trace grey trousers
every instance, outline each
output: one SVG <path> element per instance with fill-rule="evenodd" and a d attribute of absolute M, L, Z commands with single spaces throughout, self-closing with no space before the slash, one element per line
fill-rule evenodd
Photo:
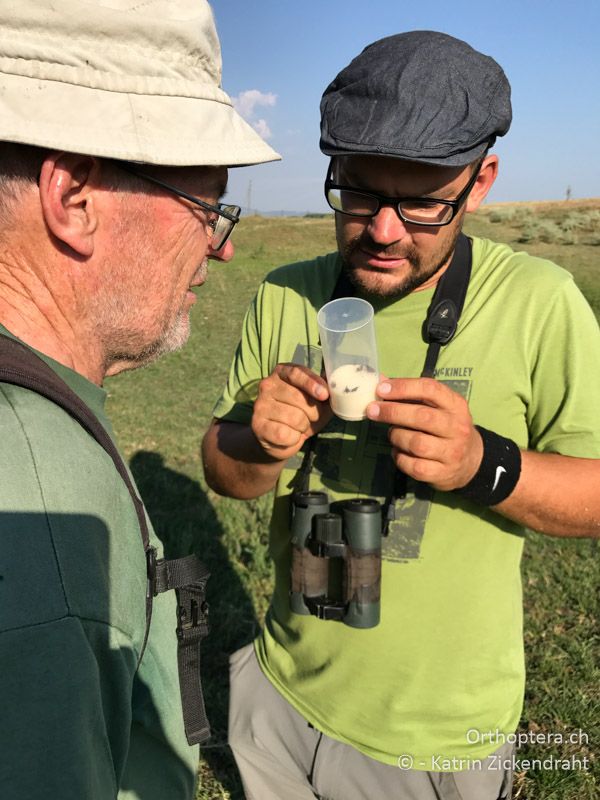
<path fill-rule="evenodd" d="M 485 760 L 482 769 L 450 773 L 400 769 L 372 759 L 350 746 L 328 737 L 310 726 L 277 691 L 261 671 L 252 644 L 232 654 L 230 661 L 231 686 L 229 720 L 229 740 L 242 780 L 248 800 L 348 800 L 508 800 L 511 796 L 512 772 L 499 769 L 487 769 Z M 505 744 L 495 752 L 503 759 L 512 757 L 513 745 Z"/>

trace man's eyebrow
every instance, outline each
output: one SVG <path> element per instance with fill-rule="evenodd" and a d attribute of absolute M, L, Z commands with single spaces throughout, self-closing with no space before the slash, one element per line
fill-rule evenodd
<path fill-rule="evenodd" d="M 210 186 L 208 188 L 207 194 L 209 194 L 213 197 L 216 198 L 216 202 L 219 203 L 223 201 L 226 195 L 227 191 L 227 182 L 218 181 L 214 183 Z"/>
<path fill-rule="evenodd" d="M 227 176 L 224 178 L 220 176 L 213 175 L 209 175 L 204 182 L 204 190 L 220 198 L 226 194 L 228 182 Z"/>
<path fill-rule="evenodd" d="M 352 173 L 351 169 L 346 169 L 340 168 L 337 180 L 343 185 L 347 184 L 352 187 L 369 193 L 382 194 L 375 189 L 367 185 L 356 176 L 356 173 Z M 405 192 L 397 197 L 412 197 L 416 198 L 423 197 L 433 197 L 441 199 L 448 199 L 453 196 L 453 191 L 447 187 L 433 187 L 429 189 L 417 192 L 413 191 L 410 194 Z"/>
<path fill-rule="evenodd" d="M 222 197 L 226 194 L 227 190 L 228 180 L 220 180 L 215 182 L 214 186 L 215 192 L 218 197 Z"/>
<path fill-rule="evenodd" d="M 216 173 L 212 167 L 208 167 L 199 172 L 194 176 L 192 172 L 192 180 L 195 185 L 191 190 L 191 193 L 200 198 L 205 197 L 210 197 L 220 199 L 224 196 L 227 190 L 228 180 L 228 176 L 223 176 L 222 174 Z"/>
<path fill-rule="evenodd" d="M 333 174 L 334 180 L 338 181 L 343 184 L 344 181 L 353 182 L 358 184 L 356 177 L 352 172 L 351 169 L 345 169 L 341 166 L 336 169 L 334 169 Z"/>

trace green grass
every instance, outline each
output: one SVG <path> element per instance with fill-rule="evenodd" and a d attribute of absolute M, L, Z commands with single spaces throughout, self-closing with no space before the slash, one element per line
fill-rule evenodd
<path fill-rule="evenodd" d="M 281 219 L 252 217 L 241 221 L 235 236 L 237 255 L 231 265 L 213 265 L 192 313 L 193 332 L 186 348 L 147 368 L 108 380 L 109 412 L 157 531 L 169 556 L 195 551 L 208 563 L 213 576 L 209 584 L 212 632 L 203 646 L 203 669 L 207 706 L 214 738 L 203 749 L 197 800 L 219 798 L 240 799 L 244 796 L 226 742 L 229 654 L 254 636 L 267 608 L 273 574 L 266 552 L 270 496 L 248 503 L 220 498 L 205 487 L 199 452 L 201 438 L 210 420 L 212 407 L 223 386 L 239 335 L 243 313 L 263 275 L 272 267 L 336 249 L 331 217 Z M 527 694 L 521 729 L 540 732 L 583 731 L 590 737 L 587 745 L 532 745 L 519 751 L 521 758 L 576 755 L 594 757 L 600 741 L 600 721 L 597 541 L 560 541 L 531 533 L 528 538 L 523 565 L 525 605 L 525 641 L 528 671 Z M 489 207 L 468 219 L 467 232 L 485 236 L 551 259 L 571 270 L 595 309 L 600 315 L 600 280 L 597 276 L 599 249 L 593 244 L 533 240 L 519 244 L 524 224 L 536 219 L 557 223 L 563 204 L 532 206 L 517 205 Z M 598 762 L 590 772 L 532 771 L 516 774 L 515 798 L 519 800 L 591 800 L 600 794 Z M 568 213 L 595 213 L 600 204 L 588 207 L 572 203 Z"/>

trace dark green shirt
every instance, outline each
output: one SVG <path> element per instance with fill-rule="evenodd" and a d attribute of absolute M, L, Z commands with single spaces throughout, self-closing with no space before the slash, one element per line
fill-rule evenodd
<path fill-rule="evenodd" d="M 118 800 L 168 800 L 192 798 L 197 750 L 186 745 L 177 673 L 175 597 L 172 591 L 155 598 L 149 642 L 137 676 L 135 670 L 145 631 L 145 560 L 137 518 L 127 489 L 106 452 L 64 410 L 33 392 L 6 384 L 0 384 L 0 607 L 0 795 L 10 799 Z M 104 411 L 106 392 L 80 375 L 48 358 L 44 359 L 96 415 L 112 437 L 113 433 Z M 151 528 L 152 544 L 161 547 Z"/>

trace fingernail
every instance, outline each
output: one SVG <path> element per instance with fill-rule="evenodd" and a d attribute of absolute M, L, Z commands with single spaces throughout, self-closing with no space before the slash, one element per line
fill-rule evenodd
<path fill-rule="evenodd" d="M 390 393 L 392 388 L 390 383 L 385 382 L 384 383 L 380 383 L 377 388 L 378 393 L 381 395 Z"/>
<path fill-rule="evenodd" d="M 327 398 L 328 394 L 325 388 L 321 386 L 317 386 L 316 389 L 316 394 L 318 399 L 324 400 Z"/>
<path fill-rule="evenodd" d="M 367 416 L 372 419 L 374 419 L 378 417 L 380 413 L 379 405 L 375 403 L 371 403 L 367 408 Z"/>

